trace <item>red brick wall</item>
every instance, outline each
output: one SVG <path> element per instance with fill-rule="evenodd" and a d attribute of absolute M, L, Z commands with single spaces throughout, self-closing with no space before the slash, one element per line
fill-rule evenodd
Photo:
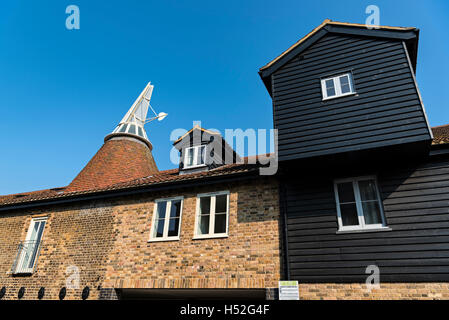
<path fill-rule="evenodd" d="M 67 289 L 67 299 L 80 299 L 82 290 L 86 286 L 90 287 L 90 299 L 98 299 L 102 288 L 166 288 L 170 287 L 211 288 L 255 288 L 276 287 L 281 271 L 278 195 L 277 184 L 272 180 L 264 179 L 258 181 L 219 185 L 169 192 L 118 198 L 111 200 L 61 206 L 38 210 L 31 210 L 0 213 L 0 287 L 7 286 L 6 299 L 17 299 L 18 289 L 23 286 L 26 290 L 23 299 L 36 299 L 40 287 L 46 287 L 45 299 L 58 299 L 59 290 L 66 285 L 67 278 L 71 275 L 67 268 L 75 265 L 80 271 L 79 289 Z M 230 190 L 230 209 L 229 238 L 192 240 L 197 193 Z M 180 241 L 148 243 L 155 199 L 184 195 Z M 24 241 L 32 216 L 49 216 L 43 237 L 42 247 L 34 273 L 29 276 L 13 276 L 10 272 L 19 242 Z"/>
<path fill-rule="evenodd" d="M 415 300 L 420 299 L 449 299 L 449 283 L 381 283 L 379 289 L 373 289 L 368 291 L 365 284 L 356 283 L 350 284 L 344 284 L 327 283 L 323 284 L 299 284 L 299 291 L 300 299 L 309 300 L 341 300 L 345 299 L 366 300 L 394 300 L 398 299 L 407 300 L 411 299 Z"/>
<path fill-rule="evenodd" d="M 107 267 L 105 286 L 119 288 L 255 288 L 276 287 L 281 273 L 281 255 L 279 228 L 279 208 L 277 183 L 272 180 L 262 180 L 248 183 L 204 187 L 200 187 L 182 192 L 170 192 L 156 195 L 143 202 L 137 201 L 133 204 L 128 203 L 115 208 L 114 225 L 118 237 L 110 256 L 110 262 Z M 230 192 L 229 238 L 193 240 L 197 194 L 225 190 Z M 184 195 L 180 241 L 148 242 L 155 199 Z"/>
<path fill-rule="evenodd" d="M 113 240 L 112 209 L 106 204 L 98 202 L 83 206 L 51 208 L 44 210 L 31 210 L 9 213 L 0 213 L 0 287 L 6 286 L 6 299 L 17 299 L 19 287 L 25 287 L 25 294 L 23 299 L 37 299 L 38 292 L 41 287 L 45 287 L 45 299 L 58 299 L 60 289 L 66 286 L 66 281 L 73 273 L 68 267 L 75 266 L 79 269 L 80 280 L 78 289 L 67 289 L 67 299 L 81 299 L 81 292 L 86 285 L 90 287 L 90 299 L 98 298 L 99 292 L 98 287 L 103 281 L 106 259 Z M 47 215 L 48 219 L 44 231 L 40 253 L 33 275 L 24 276 L 15 276 L 11 274 L 11 268 L 17 253 L 17 245 L 26 239 L 26 235 L 32 217 Z"/>

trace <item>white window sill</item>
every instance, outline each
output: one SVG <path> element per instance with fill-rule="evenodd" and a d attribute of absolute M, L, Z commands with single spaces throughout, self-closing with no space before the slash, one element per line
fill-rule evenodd
<path fill-rule="evenodd" d="M 323 98 L 322 97 L 322 101 L 330 100 L 338 98 L 345 97 L 353 95 L 357 95 L 357 92 L 350 92 L 352 93 L 341 94 L 343 95 L 334 96 Z"/>
<path fill-rule="evenodd" d="M 197 235 L 192 238 L 193 240 L 208 239 L 226 238 L 228 238 L 228 234 L 214 234 L 210 235 Z"/>
<path fill-rule="evenodd" d="M 178 241 L 181 239 L 178 237 L 172 237 L 168 238 L 153 238 L 147 241 L 148 243 L 155 242 L 163 242 L 174 241 Z"/>
<path fill-rule="evenodd" d="M 347 229 L 339 230 L 335 233 L 337 234 L 356 233 L 378 232 L 392 231 L 392 229 L 388 227 L 382 227 L 378 228 L 365 228 L 351 229 Z"/>
<path fill-rule="evenodd" d="M 33 271 L 29 271 L 17 272 L 9 272 L 11 271 L 7 272 L 7 274 L 14 276 L 23 276 L 32 275 L 33 273 Z"/>

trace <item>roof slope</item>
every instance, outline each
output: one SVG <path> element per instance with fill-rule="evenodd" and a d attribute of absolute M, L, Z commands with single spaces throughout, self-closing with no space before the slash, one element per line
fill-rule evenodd
<path fill-rule="evenodd" d="M 113 138 L 105 141 L 103 145 L 89 162 L 75 178 L 65 190 L 68 192 L 102 188 L 122 182 L 144 177 L 157 173 L 158 170 L 150 149 L 147 145 L 135 139 L 121 138 Z"/>
<path fill-rule="evenodd" d="M 432 128 L 433 136 L 434 134 L 434 139 L 432 143 L 434 145 L 446 144 L 449 143 L 449 124 L 447 124 L 445 125 L 437 126 Z"/>
<path fill-rule="evenodd" d="M 259 74 L 263 81 L 270 95 L 272 95 L 271 80 L 271 75 L 289 61 L 302 52 L 328 33 L 381 38 L 392 39 L 405 42 L 408 50 L 413 69 L 416 70 L 417 51 L 418 47 L 419 30 L 414 27 L 405 27 L 377 26 L 374 29 L 373 26 L 361 24 L 332 21 L 326 18 L 322 23 L 283 52 L 278 56 L 259 69 Z"/>
<path fill-rule="evenodd" d="M 198 125 L 195 125 L 193 128 L 188 131 L 183 135 L 180 137 L 174 142 L 173 141 L 173 145 L 175 145 L 179 142 L 181 141 L 195 130 L 199 130 L 202 132 L 212 135 L 216 135 L 221 136 L 220 133 L 209 130 L 203 128 Z"/>
<path fill-rule="evenodd" d="M 206 171 L 189 174 L 179 175 L 179 169 L 173 169 L 161 171 L 148 176 L 121 182 L 105 186 L 87 186 L 83 189 L 71 190 L 66 187 L 42 190 L 24 193 L 0 196 L 0 207 L 41 201 L 54 200 L 104 192 L 126 190 L 165 184 L 173 184 L 182 182 L 191 181 L 223 176 L 228 176 L 249 173 L 257 173 L 260 165 L 251 161 L 253 157 L 245 157 L 242 163 L 235 163 L 226 165 Z"/>
<path fill-rule="evenodd" d="M 365 28 L 369 27 L 369 25 L 352 23 L 342 22 L 333 21 L 329 19 L 325 19 L 320 25 L 315 28 L 305 36 L 296 42 L 286 50 L 277 57 L 259 69 L 262 70 L 260 71 L 267 69 L 280 59 L 302 43 L 320 30 L 327 25 L 347 26 L 354 27 Z M 417 28 L 411 27 L 401 27 L 383 26 L 379 26 L 379 29 L 388 30 L 407 31 L 414 30 Z"/>
<path fill-rule="evenodd" d="M 84 185 L 84 188 L 80 188 L 72 191 L 66 187 L 55 188 L 15 194 L 0 196 L 0 207 L 50 200 L 54 200 L 104 192 L 126 190 L 134 189 L 165 184 L 173 184 L 188 181 L 193 181 L 222 176 L 227 176 L 250 173 L 257 173 L 261 165 L 254 162 L 254 157 L 244 157 L 242 163 L 237 163 L 225 165 L 208 171 L 193 173 L 191 174 L 179 175 L 179 169 L 173 169 L 161 171 L 150 175 L 138 178 L 134 178 L 105 186 L 93 185 Z M 432 128 L 434 138 L 432 144 L 435 145 L 449 144 L 449 124 L 435 127 Z"/>

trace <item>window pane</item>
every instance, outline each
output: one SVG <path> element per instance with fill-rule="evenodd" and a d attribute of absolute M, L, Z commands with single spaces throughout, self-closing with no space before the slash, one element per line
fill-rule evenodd
<path fill-rule="evenodd" d="M 202 146 L 197 149 L 198 151 L 197 162 L 199 163 L 197 163 L 198 165 L 205 164 L 205 146 Z"/>
<path fill-rule="evenodd" d="M 157 214 L 156 219 L 161 219 L 165 218 L 167 202 L 165 201 L 160 201 L 162 202 L 157 202 Z"/>
<path fill-rule="evenodd" d="M 142 128 L 139 126 L 138 129 L 138 135 L 143 137 L 144 136 Z"/>
<path fill-rule="evenodd" d="M 136 129 L 135 125 L 130 125 L 130 127 L 128 133 L 135 134 L 136 134 Z"/>
<path fill-rule="evenodd" d="M 33 227 L 31 235 L 29 239 L 29 241 L 35 241 L 37 238 L 37 236 L 39 228 L 40 222 L 34 222 L 33 225 Z"/>
<path fill-rule="evenodd" d="M 119 132 L 126 132 L 127 126 L 127 124 L 124 125 L 120 128 Z"/>
<path fill-rule="evenodd" d="M 226 231 L 226 219 L 227 215 L 225 214 L 216 214 L 215 216 L 215 220 L 214 233 L 225 233 Z"/>
<path fill-rule="evenodd" d="M 201 197 L 200 200 L 200 214 L 210 214 L 210 205 L 211 197 Z"/>
<path fill-rule="evenodd" d="M 176 200 L 171 202 L 170 214 L 170 218 L 178 217 L 180 216 L 181 208 L 181 200 Z"/>
<path fill-rule="evenodd" d="M 192 148 L 186 150 L 187 152 L 187 156 L 186 165 L 188 166 L 192 166 L 193 164 L 194 149 Z"/>
<path fill-rule="evenodd" d="M 350 203 L 348 204 L 342 204 L 340 205 L 340 209 L 342 221 L 342 225 L 344 226 L 348 226 L 359 225 L 359 221 L 358 220 L 356 204 L 354 203 Z"/>
<path fill-rule="evenodd" d="M 32 235 L 30 239 L 31 241 L 25 244 L 26 248 L 25 258 L 24 260 L 23 267 L 28 268 L 33 268 L 42 236 L 45 225 L 45 221 L 38 221 L 40 222 L 35 222 L 34 225 Z"/>
<path fill-rule="evenodd" d="M 165 223 L 165 219 L 159 219 L 155 220 L 154 235 L 154 237 L 163 237 L 163 232 Z"/>
<path fill-rule="evenodd" d="M 38 251 L 38 250 L 42 236 L 45 224 L 45 221 L 41 221 L 40 223 L 36 223 L 38 226 L 38 231 L 37 236 L 35 240 L 36 241 L 29 244 L 28 245 L 30 246 L 31 256 L 29 262 L 28 268 L 33 268 L 34 264 Z"/>
<path fill-rule="evenodd" d="M 216 203 L 215 212 L 218 213 L 226 213 L 227 209 L 227 195 L 217 195 L 216 198 Z"/>
<path fill-rule="evenodd" d="M 169 227 L 168 234 L 169 237 L 174 236 L 178 236 L 179 226 L 179 218 L 173 218 L 169 220 L 169 224 L 168 229 Z"/>
<path fill-rule="evenodd" d="M 376 201 L 370 201 L 368 202 L 362 202 L 363 212 L 366 224 L 382 224 L 382 221 L 380 213 L 379 203 Z"/>
<path fill-rule="evenodd" d="M 342 94 L 343 94 L 351 92 L 351 89 L 349 81 L 349 76 L 347 75 L 343 76 L 339 77 L 340 81 L 341 90 Z"/>
<path fill-rule="evenodd" d="M 377 198 L 376 185 L 374 180 L 363 180 L 365 181 L 360 181 L 358 182 L 359 186 L 361 199 L 362 201 L 373 200 L 377 200 Z"/>
<path fill-rule="evenodd" d="M 45 221 L 41 221 L 39 224 L 39 226 L 38 233 L 36 238 L 36 242 L 40 242 L 42 237 L 43 232 L 45 224 Z"/>
<path fill-rule="evenodd" d="M 210 215 L 200 215 L 199 224 L 199 234 L 203 235 L 204 234 L 208 234 L 209 232 L 209 225 Z"/>
<path fill-rule="evenodd" d="M 333 79 L 329 79 L 325 81 L 325 83 L 327 94 L 328 97 L 336 95 L 335 94 L 334 81 Z"/>
<path fill-rule="evenodd" d="M 351 202 L 355 202 L 355 200 L 353 186 L 352 182 L 348 182 L 344 183 L 340 183 L 336 186 L 338 186 L 338 190 L 339 202 L 342 203 Z"/>
<path fill-rule="evenodd" d="M 32 252 L 33 247 L 31 243 L 25 243 L 22 249 L 23 260 L 22 260 L 20 269 L 26 269 L 30 268 L 30 264 L 32 268 L 31 259 Z"/>

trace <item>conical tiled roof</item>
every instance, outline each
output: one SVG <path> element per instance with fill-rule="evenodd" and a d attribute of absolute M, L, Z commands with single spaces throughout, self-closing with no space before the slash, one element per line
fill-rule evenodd
<path fill-rule="evenodd" d="M 113 185 L 118 183 L 146 177 L 159 172 L 149 147 L 144 143 L 135 139 L 123 137 L 123 138 L 108 139 L 96 154 L 70 184 L 65 191 L 67 192 L 96 189 Z"/>

